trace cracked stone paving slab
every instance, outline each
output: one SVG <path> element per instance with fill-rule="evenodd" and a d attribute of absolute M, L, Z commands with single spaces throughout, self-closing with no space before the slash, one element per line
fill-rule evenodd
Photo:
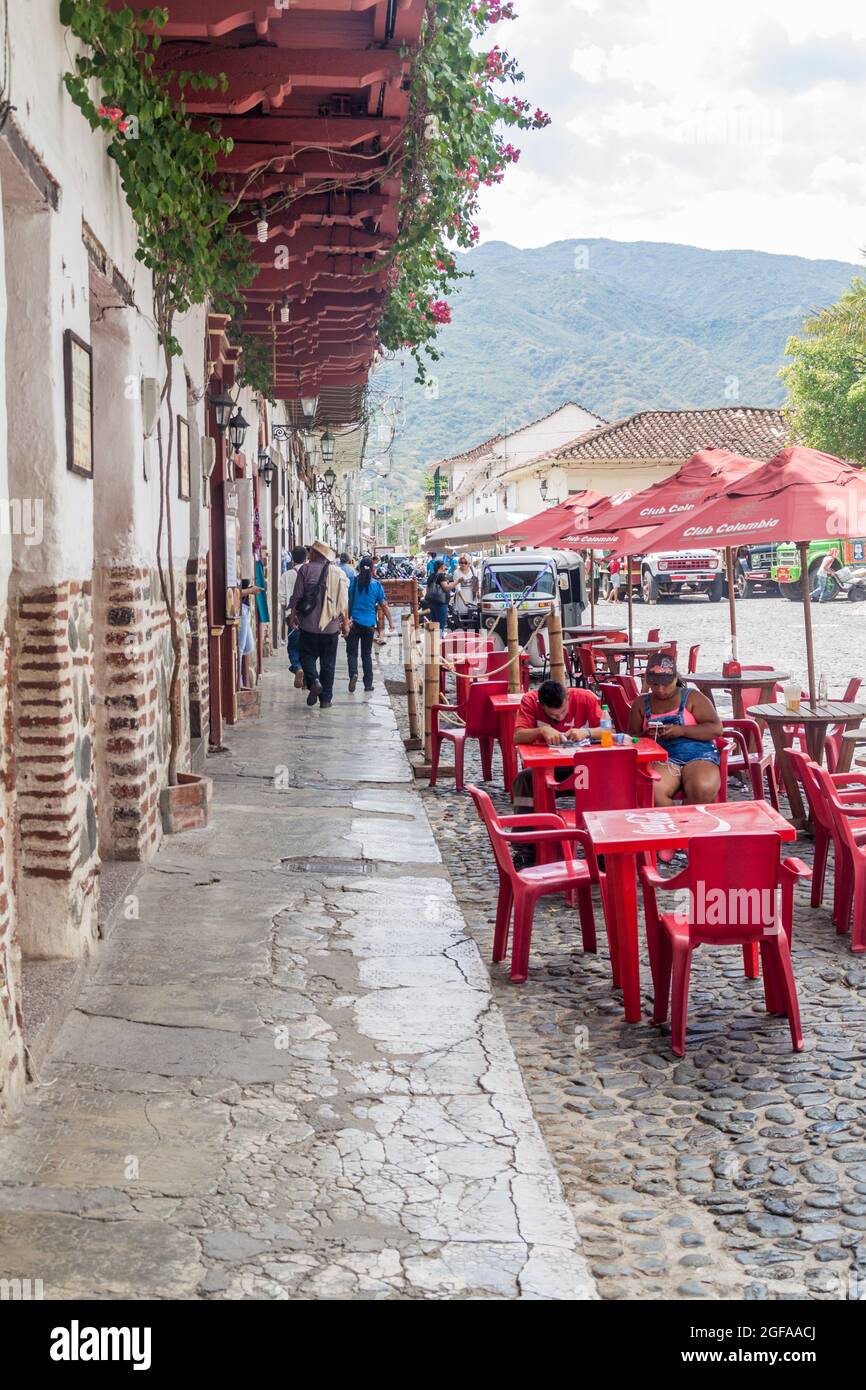
<path fill-rule="evenodd" d="M 46 1297 L 342 1299 L 591 1299 L 598 1296 L 557 1174 L 536 1122 L 478 946 L 468 935 L 384 691 L 352 699 L 341 685 L 331 711 L 310 710 L 276 658 L 264 682 L 262 718 L 234 728 L 229 753 L 212 757 L 216 796 L 209 829 L 170 838 L 136 883 L 137 918 L 120 921 L 99 952 L 19 1122 L 0 1134 L 0 1276 L 42 1278 Z"/>

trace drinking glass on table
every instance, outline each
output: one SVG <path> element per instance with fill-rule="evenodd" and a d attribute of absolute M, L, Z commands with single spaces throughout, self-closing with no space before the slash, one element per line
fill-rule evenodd
<path fill-rule="evenodd" d="M 788 712 L 795 713 L 799 712 L 801 707 L 801 695 L 799 685 L 792 682 L 784 686 L 785 707 Z"/>

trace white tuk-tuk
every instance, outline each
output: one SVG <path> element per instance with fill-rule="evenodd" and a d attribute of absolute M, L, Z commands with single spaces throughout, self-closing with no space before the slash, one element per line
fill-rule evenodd
<path fill-rule="evenodd" d="M 492 631 L 497 649 L 504 649 L 506 642 L 506 610 L 514 602 L 517 606 L 519 644 L 528 651 L 533 669 L 543 667 L 543 652 L 533 631 L 533 620 L 546 617 L 557 607 L 564 627 L 580 625 L 588 602 L 583 557 L 578 551 L 564 550 L 530 549 L 485 558 L 481 567 L 479 629 Z"/>

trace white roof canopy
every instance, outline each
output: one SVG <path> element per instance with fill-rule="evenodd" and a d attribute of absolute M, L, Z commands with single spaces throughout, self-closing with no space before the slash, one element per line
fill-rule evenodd
<path fill-rule="evenodd" d="M 425 539 L 424 546 L 428 552 L 434 552 L 446 547 L 457 547 L 467 545 L 480 545 L 494 543 L 502 531 L 509 527 L 527 519 L 526 515 L 502 510 L 498 510 L 454 523 L 450 523 L 431 532 Z"/>

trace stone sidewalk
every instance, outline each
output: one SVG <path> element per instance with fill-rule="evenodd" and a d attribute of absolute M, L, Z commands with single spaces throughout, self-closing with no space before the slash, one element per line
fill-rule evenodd
<path fill-rule="evenodd" d="M 469 937 L 413 780 L 386 693 L 349 696 L 341 678 L 331 711 L 309 710 L 277 658 L 265 679 L 261 719 L 232 730 L 230 752 L 208 759 L 216 794 L 211 828 L 167 839 L 100 954 L 17 1125 L 0 1133 L 0 1277 L 42 1279 L 47 1298 L 597 1298 L 560 1185 L 528 1101 L 515 1057 L 475 942 Z"/>

